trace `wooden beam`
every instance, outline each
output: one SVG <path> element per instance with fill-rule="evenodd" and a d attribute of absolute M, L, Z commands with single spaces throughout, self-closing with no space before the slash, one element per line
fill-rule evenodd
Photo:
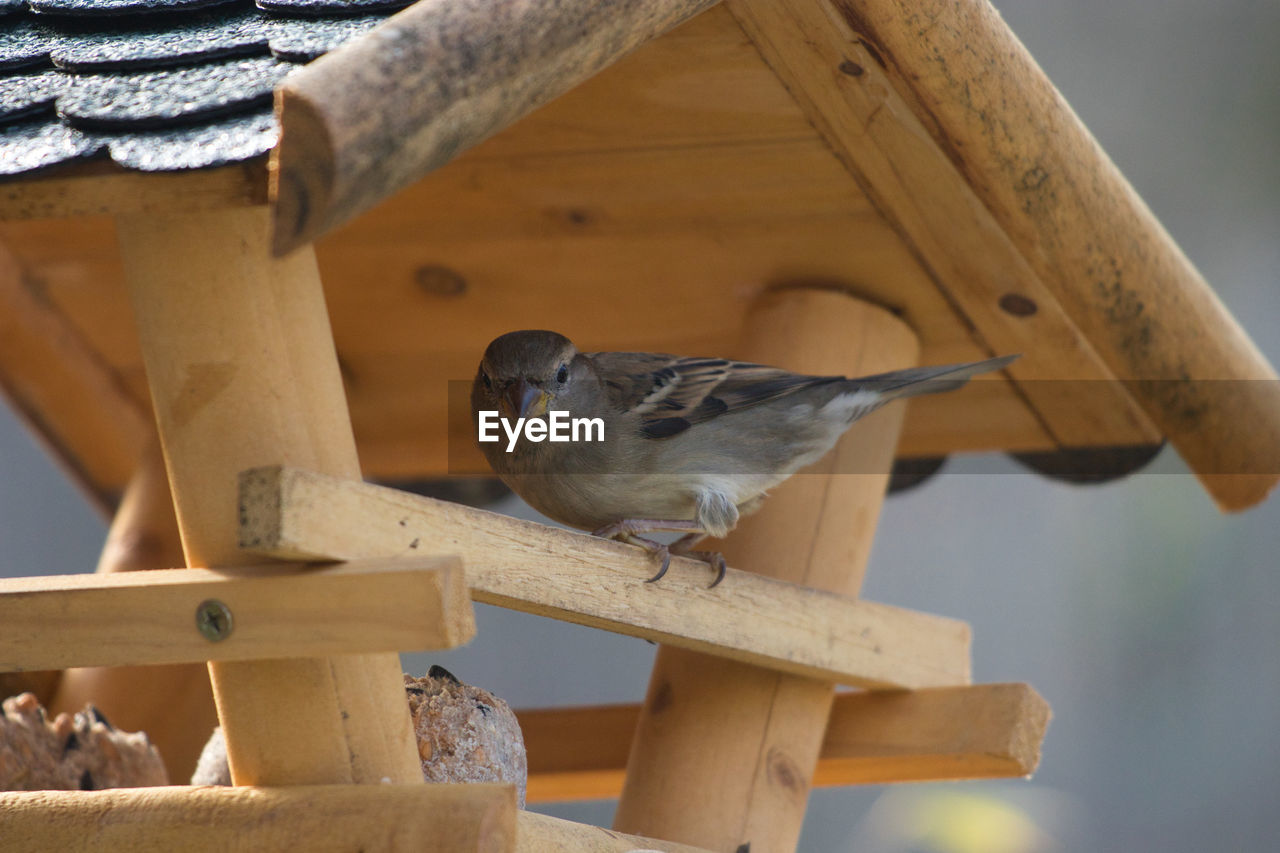
<path fill-rule="evenodd" d="M 153 428 L 146 407 L 130 395 L 114 371 L 47 294 L 39 277 L 31 275 L 7 245 L 0 241 L 0 391 L 75 475 L 74 480 L 84 486 L 101 509 L 113 503 L 112 486 L 127 480 Z"/>
<path fill-rule="evenodd" d="M 954 260 L 940 256 L 938 239 L 961 240 L 1000 265 L 974 277 L 998 289 L 1008 271 L 1025 284 L 1041 284 L 1197 474 L 1223 510 L 1242 509 L 1261 501 L 1280 479 L 1280 382 L 1270 366 L 987 0 L 730 0 L 730 9 L 828 142 L 890 219 L 942 270 L 946 285 L 967 287 Z M 1020 294 L 1038 300 L 1037 288 Z"/>
<path fill-rule="evenodd" d="M 348 559 L 374 554 L 457 553 L 463 557 L 474 600 L 671 644 L 782 671 L 865 687 L 909 687 L 965 684 L 969 679 L 969 627 L 963 622 L 844 597 L 730 569 L 718 588 L 707 590 L 710 575 L 705 563 L 676 558 L 660 583 L 643 583 L 656 569 L 651 559 L 638 548 L 459 505 L 295 469 L 272 467 L 248 471 L 241 477 L 241 545 L 252 552 L 288 559 Z"/>
<path fill-rule="evenodd" d="M 306 850 L 310 853 L 336 853 L 353 850 L 416 853 L 505 853 L 515 850 L 517 811 L 513 785 L 468 784 L 464 785 L 323 785 L 284 787 L 172 787 L 79 791 L 0 792 L 0 811 L 4 816 L 3 836 L 6 849 L 68 853 L 109 853 L 126 850 L 136 853 L 247 853 L 265 850 Z"/>
<path fill-rule="evenodd" d="M 921 781 L 1025 777 L 1035 772 L 1050 714 L 1048 703 L 1027 684 L 991 684 L 901 692 L 894 691 L 837 693 L 812 783 L 817 787 Z M 640 704 L 517 710 L 528 753 L 529 774 L 527 799 L 530 803 L 615 798 L 621 791 L 632 733 L 640 717 Z"/>
<path fill-rule="evenodd" d="M 528 811 L 520 811 L 517 817 L 516 853 L 619 853 L 710 853 L 702 849 L 682 844 L 621 833 L 585 824 L 581 824 Z"/>
<path fill-rule="evenodd" d="M 313 657 L 329 655 L 451 648 L 469 641 L 474 634 L 474 620 L 460 561 L 449 556 L 357 561 L 323 568 L 278 564 L 212 570 L 174 569 L 105 574 L 78 574 L 0 579 L 0 670 L 51 669 L 73 666 L 114 666 Z M 198 608 L 207 601 L 222 602 L 231 619 L 224 638 L 212 640 L 199 628 Z M 214 609 L 218 619 L 225 618 L 221 609 Z"/>
<path fill-rule="evenodd" d="M 556 3 L 426 0 L 398 14 L 369 33 L 290 76 L 277 91 L 276 107 L 282 126 L 281 142 L 272 154 L 271 193 L 275 203 L 275 250 L 280 255 L 308 242 L 410 184 L 458 154 L 601 70 L 629 51 L 714 4 L 715 0 L 568 0 Z"/>
<path fill-rule="evenodd" d="M 713 659 L 687 650 L 665 647 L 659 650 L 632 747 L 614 827 L 730 851 L 749 843 L 755 850 L 784 851 L 796 849 L 824 728 L 834 699 L 833 684 Z M 724 543 L 725 556 L 733 563 L 770 576 L 853 596 L 861 585 L 904 415 L 903 406 L 888 406 L 854 425 L 825 458 L 777 487 L 757 513 L 745 519 Z M 887 310 L 841 292 L 799 289 L 774 293 L 755 306 L 743 334 L 743 358 L 815 375 L 865 375 L 912 366 L 919 356 L 915 332 Z"/>
<path fill-rule="evenodd" d="M 207 667 L 203 662 L 186 664 L 68 669 L 63 674 L 55 696 L 46 703 L 51 717 L 63 712 L 73 714 L 92 702 L 121 730 L 145 732 L 165 763 L 171 781 L 189 780 L 211 730 L 218 724 Z M 184 562 L 176 519 L 158 439 L 153 435 L 123 496 L 106 537 L 96 570 L 101 574 L 179 566 Z"/>
<path fill-rule="evenodd" d="M 282 260 L 270 257 L 268 212 L 262 208 L 234 208 L 196 213 L 116 217 L 121 255 L 189 567 L 230 566 L 251 562 L 236 546 L 236 472 L 255 465 L 289 463 L 305 465 L 339 476 L 358 479 L 360 471 L 333 340 L 313 252 L 305 248 Z M 397 654 L 385 654 L 209 664 L 233 780 L 238 784 L 419 783 L 423 782 Z"/>
<path fill-rule="evenodd" d="M 0 220 L 11 220 L 115 214 L 156 214 L 265 204 L 267 193 L 266 157 L 217 168 L 165 173 L 141 173 L 104 161 L 70 164 L 50 170 L 46 173 L 0 184 Z"/>

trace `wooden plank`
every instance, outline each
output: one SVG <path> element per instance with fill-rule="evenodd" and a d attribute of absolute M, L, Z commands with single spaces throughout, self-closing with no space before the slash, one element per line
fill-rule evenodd
<path fill-rule="evenodd" d="M 166 569 L 127 573 L 62 575 L 0 579 L 0 670 L 15 670 L 249 660 L 449 648 L 470 641 L 475 629 L 460 560 L 449 557 L 415 557 L 360 561 L 321 568 L 277 564 L 219 569 Z M 231 613 L 234 626 L 226 638 L 212 643 L 197 628 L 197 606 L 210 599 L 224 603 Z"/>
<path fill-rule="evenodd" d="M 297 248 L 397 192 L 467 149 L 616 61 L 621 56 L 713 4 L 715 0 L 564 0 L 552 6 L 508 2 L 466 3 L 426 2 L 397 14 L 366 37 L 355 39 L 291 76 L 277 90 L 277 111 L 281 124 L 281 140 L 272 156 L 272 197 L 275 203 L 275 248 L 278 255 Z"/>
<path fill-rule="evenodd" d="M 359 464 L 314 254 L 308 248 L 283 259 L 272 259 L 268 245 L 269 215 L 264 208 L 235 208 L 203 213 L 117 217 L 118 238 L 188 566 L 233 566 L 249 561 L 236 546 L 236 471 L 256 465 L 286 462 L 308 465 L 338 476 L 359 477 Z M 423 782 L 397 654 L 387 654 L 209 664 L 234 782 L 247 784 Z"/>
<path fill-rule="evenodd" d="M 835 149 L 868 186 L 874 199 L 914 237 L 939 227 L 907 225 L 937 209 L 948 230 L 987 220 L 999 227 L 1025 261 L 1011 269 L 1030 269 L 1162 433 L 1167 435 L 1223 509 L 1243 509 L 1263 499 L 1280 478 L 1280 384 L 1273 370 L 987 0 L 862 0 L 858 3 L 799 0 L 731 0 L 729 7 Z M 949 171 L 964 178 L 978 204 L 942 204 L 936 176 Z M 995 235 L 972 250 L 984 253 L 1002 241 Z M 915 134 L 922 144 L 891 145 Z M 941 169 L 938 151 L 955 169 Z"/>
<path fill-rule="evenodd" d="M 218 168 L 166 173 L 140 173 L 103 161 L 63 166 L 23 180 L 0 182 L 0 220 L 11 220 L 110 214 L 152 214 L 265 204 L 267 192 L 266 162 L 266 157 Z"/>
<path fill-rule="evenodd" d="M 673 558 L 669 574 L 658 584 L 643 583 L 656 571 L 652 559 L 638 548 L 464 506 L 296 469 L 269 467 L 246 472 L 241 478 L 241 545 L 251 552 L 290 559 L 352 559 L 375 554 L 455 553 L 462 556 L 474 600 L 698 650 L 779 670 L 853 685 L 884 688 L 965 684 L 969 679 L 969 628 L 963 622 L 840 596 L 730 569 L 723 583 L 708 591 L 709 574 L 705 563 Z"/>
<path fill-rule="evenodd" d="M 934 688 L 908 692 L 838 692 L 827 726 L 813 783 L 817 787 L 921 781 L 1025 777 L 1035 772 L 1050 714 L 1048 705 L 1029 684 L 987 684 L 964 687 Z M 517 710 L 528 753 L 529 777 L 527 799 L 530 803 L 614 798 L 621 792 L 631 736 L 640 717 L 640 704 Z"/>
<path fill-rule="evenodd" d="M 589 825 L 581 824 L 528 811 L 520 811 L 517 817 L 517 833 L 516 850 L 520 853 L 612 853 L 710 853 L 702 849 L 682 844 L 621 833 Z"/>
<path fill-rule="evenodd" d="M 632 747 L 613 827 L 730 851 L 744 844 L 771 851 L 795 850 L 806 810 L 807 797 L 835 690 L 830 682 L 725 663 L 681 648 L 659 649 Z M 823 459 L 776 487 L 759 511 L 743 520 L 721 546 L 727 560 L 760 574 L 855 597 L 861 585 L 904 415 L 903 406 L 889 406 L 855 424 Z M 841 292 L 798 289 L 775 293 L 755 306 L 749 317 L 740 354 L 747 361 L 779 365 L 801 373 L 867 375 L 916 365 L 920 345 L 911 327 L 884 309 Z"/>
<path fill-rule="evenodd" d="M 136 853 L 249 853 L 266 850 L 306 850 L 315 853 L 344 853 L 352 850 L 415 853 L 507 853 L 516 849 L 517 813 L 515 793 L 512 785 L 471 784 L 463 785 L 317 785 L 286 787 L 170 787 L 80 791 L 0 792 L 5 849 L 53 853 L 113 853 L 124 850 Z"/>

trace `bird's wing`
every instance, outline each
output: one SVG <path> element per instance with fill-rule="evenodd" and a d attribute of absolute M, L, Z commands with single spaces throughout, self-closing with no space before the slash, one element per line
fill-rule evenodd
<path fill-rule="evenodd" d="M 823 377 L 794 374 L 777 368 L 713 358 L 685 358 L 663 354 L 610 352 L 588 354 L 615 405 L 640 416 L 642 434 L 651 438 L 664 438 L 678 434 L 693 425 L 726 413 L 744 409 L 815 386 L 844 381 L 842 377 Z"/>

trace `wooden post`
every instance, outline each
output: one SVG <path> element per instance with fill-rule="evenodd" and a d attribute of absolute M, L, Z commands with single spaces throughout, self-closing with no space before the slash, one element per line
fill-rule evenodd
<path fill-rule="evenodd" d="M 355 480 L 360 471 L 314 253 L 308 246 L 280 260 L 270 257 L 268 209 L 253 206 L 180 214 L 124 216 L 117 218 L 119 241 L 188 566 L 227 566 L 253 562 L 237 548 L 237 477 L 240 470 L 265 464 L 296 464 Z M 227 739 L 231 771 L 236 784 L 423 782 L 397 655 L 381 654 L 210 665 L 215 697 Z"/>
<path fill-rule="evenodd" d="M 724 851 L 749 849 L 772 852 L 795 849 L 833 697 L 832 684 L 767 671 L 665 646 L 659 652 L 628 761 L 627 774 L 614 828 Z M 787 580 L 855 596 L 860 586 L 901 425 L 904 408 L 895 404 L 858 423 L 823 461 L 779 487 L 756 515 L 745 518 L 723 547 L 730 564 Z M 913 366 L 919 344 L 913 332 L 887 311 L 834 291 L 790 290 L 773 293 L 748 319 L 743 357 L 807 373 L 860 375 Z"/>
<path fill-rule="evenodd" d="M 217 722 L 207 669 L 203 664 L 179 664 L 138 667 L 103 667 L 75 668 L 65 671 L 50 709 L 51 713 L 76 712 L 90 702 L 103 711 L 116 726 L 129 731 L 144 731 L 163 757 L 171 782 L 184 785 L 193 771 L 200 752 Z M 159 443 L 154 440 L 146 449 L 124 495 L 108 533 L 97 568 L 99 574 L 183 566 L 183 554 Z"/>

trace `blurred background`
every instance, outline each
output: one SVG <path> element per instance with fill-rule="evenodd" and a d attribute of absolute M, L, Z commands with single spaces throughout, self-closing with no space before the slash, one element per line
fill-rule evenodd
<path fill-rule="evenodd" d="M 1093 851 L 1271 851 L 1280 830 L 1280 496 L 1242 516 L 1221 516 L 1175 455 L 1167 451 L 1141 474 L 1101 487 L 1071 487 L 1031 475 L 999 456 L 951 460 L 940 476 L 887 502 L 864 590 L 871 599 L 966 619 L 974 626 L 974 681 L 1028 681 L 1055 709 L 1039 771 L 1033 780 L 816 790 L 800 847 L 810 853 Z M 997 0 L 998 9 L 1274 365 L 1280 363 L 1280 6 L 1275 0 L 1072 0 Z M 434 661 L 520 707 L 640 701 L 655 648 L 636 640 L 478 605 L 479 633 L 471 647 L 444 654 L 405 657 L 406 670 L 419 675 Z M 0 406 L 0 574 L 17 576 L 91 570 L 106 526 L 7 409 Z M 572 820 L 609 825 L 615 803 L 605 801 L 536 808 Z M 534 518 L 512 499 L 499 508 Z"/>

